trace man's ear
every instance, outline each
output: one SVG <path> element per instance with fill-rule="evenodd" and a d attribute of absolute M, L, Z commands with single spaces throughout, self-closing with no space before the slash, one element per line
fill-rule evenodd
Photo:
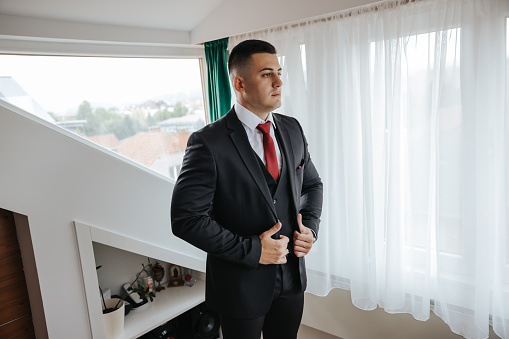
<path fill-rule="evenodd" d="M 242 93 L 245 91 L 244 84 L 244 80 L 243 78 L 239 76 L 235 76 L 233 80 L 233 86 L 236 91 L 240 93 Z"/>

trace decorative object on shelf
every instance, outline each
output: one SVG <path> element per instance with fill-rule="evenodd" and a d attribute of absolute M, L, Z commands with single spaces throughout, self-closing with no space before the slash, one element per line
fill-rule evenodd
<path fill-rule="evenodd" d="M 185 274 L 184 278 L 185 282 L 185 286 L 187 286 L 192 287 L 196 281 L 196 280 L 192 275 L 188 273 L 189 274 Z"/>
<path fill-rule="evenodd" d="M 106 335 L 106 339 L 114 339 L 118 338 L 123 334 L 124 328 L 124 300 L 115 298 L 103 300 L 103 317 Z"/>
<path fill-rule="evenodd" d="M 125 309 L 124 315 L 126 315 L 131 311 L 132 307 L 130 303 L 127 299 L 128 298 L 123 299 L 120 295 L 112 295 L 111 298 L 114 299 L 114 298 L 121 299 L 124 301 L 124 311 Z"/>
<path fill-rule="evenodd" d="M 122 288 L 124 292 L 123 296 L 118 300 L 116 304 L 106 307 L 106 305 L 102 290 L 100 286 L 99 287 L 101 294 L 103 305 L 103 314 L 109 313 L 114 311 L 121 307 L 124 309 L 124 301 L 127 302 L 132 310 L 140 310 L 145 308 L 144 306 L 148 303 L 148 299 L 152 302 L 156 295 L 153 290 L 153 281 L 149 272 L 152 267 L 149 258 L 147 266 L 142 263 L 142 269 L 137 274 L 134 280 L 130 283 L 123 284 Z M 97 265 L 96 270 L 102 267 Z M 145 273 L 145 277 L 141 276 Z M 145 282 L 145 278 L 149 278 Z"/>
<path fill-rule="evenodd" d="M 142 269 L 138 273 L 133 281 L 129 284 L 127 283 L 122 286 L 127 294 L 126 299 L 131 303 L 133 311 L 139 309 L 148 302 L 147 298 L 152 302 L 155 297 L 156 297 L 155 293 L 151 290 L 153 282 L 151 282 L 151 277 L 149 271 L 152 267 L 149 259 L 149 263 L 145 266 L 142 262 Z M 145 277 L 150 277 L 145 284 L 141 275 L 145 273 Z"/>
<path fill-rule="evenodd" d="M 106 339 L 115 339 L 121 336 L 123 332 L 124 326 L 124 318 L 125 314 L 124 305 L 124 300 L 119 298 L 115 298 L 105 299 L 103 291 L 101 287 L 99 286 L 100 293 L 102 302 L 102 311 L 106 334 Z M 103 266 L 99 265 L 100 266 L 96 266 L 96 270 L 100 269 Z"/>
<path fill-rule="evenodd" d="M 153 292 L 154 290 L 153 286 L 154 288 L 153 280 L 152 276 L 148 276 L 143 278 L 144 285 L 146 288 L 148 292 Z"/>
<path fill-rule="evenodd" d="M 123 306 L 123 300 L 121 299 L 117 300 L 117 304 L 113 304 L 109 303 L 111 305 L 107 306 L 105 300 L 110 300 L 110 298 L 105 299 L 105 294 L 100 286 L 99 287 L 103 308 L 102 309 L 103 314 L 107 314 L 113 312 L 119 308 L 121 307 L 121 300 Z M 103 266 L 101 265 L 97 266 L 96 267 L 96 271 L 100 269 Z"/>
<path fill-rule="evenodd" d="M 129 283 L 125 283 L 122 287 L 124 292 L 124 300 L 128 302 L 131 306 L 132 311 L 139 311 L 145 309 L 148 305 L 148 299 L 146 298 L 141 298 L 139 294 L 132 291 L 132 289 L 129 290 L 130 286 Z"/>
<path fill-rule="evenodd" d="M 164 268 L 157 262 L 156 263 L 152 268 L 152 272 L 154 277 L 154 279 L 158 284 L 158 285 L 155 290 L 158 292 L 165 290 L 165 287 L 161 286 L 161 280 L 163 279 L 165 272 Z"/>
<path fill-rule="evenodd" d="M 182 270 L 181 266 L 171 264 L 169 268 L 169 277 L 170 275 L 168 287 L 184 286 L 184 282 L 182 278 Z"/>

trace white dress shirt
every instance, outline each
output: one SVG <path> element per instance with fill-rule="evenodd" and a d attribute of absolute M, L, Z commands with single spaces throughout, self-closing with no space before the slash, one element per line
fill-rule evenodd
<path fill-rule="evenodd" d="M 261 120 L 260 118 L 237 102 L 236 102 L 234 106 L 235 111 L 238 117 L 246 131 L 250 143 L 253 149 L 266 166 L 263 143 L 263 134 L 256 128 L 260 123 L 271 122 L 270 134 L 273 139 L 276 150 L 276 152 L 278 163 L 279 171 L 281 174 L 281 167 L 282 163 L 281 158 L 281 153 L 275 135 L 276 124 L 274 122 L 272 112 L 268 116 L 266 121 Z M 313 243 L 317 240 L 316 233 L 311 229 L 313 236 Z"/>
<path fill-rule="evenodd" d="M 281 154 L 275 134 L 275 128 L 278 128 L 274 122 L 272 112 L 268 116 L 266 121 L 264 121 L 255 114 L 250 111 L 237 102 L 236 102 L 234 106 L 235 111 L 245 130 L 249 141 L 252 147 L 255 152 L 266 166 L 266 162 L 263 144 L 263 133 L 256 128 L 261 123 L 265 123 L 270 121 L 271 125 L 270 134 L 274 142 L 278 164 L 279 171 L 281 171 L 281 167 L 282 163 L 281 158 Z"/>

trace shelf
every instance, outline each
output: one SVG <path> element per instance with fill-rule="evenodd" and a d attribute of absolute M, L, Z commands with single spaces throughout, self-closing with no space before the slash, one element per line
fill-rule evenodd
<path fill-rule="evenodd" d="M 134 253 L 175 264 L 201 272 L 205 272 L 205 260 L 185 255 L 177 251 L 144 242 L 99 228 L 74 221 L 86 298 L 92 338 L 97 339 L 106 339 L 101 304 L 98 295 L 98 282 L 92 242 L 95 242 Z M 124 318 L 124 332 L 120 339 L 136 338 L 181 314 L 199 304 L 205 300 L 205 282 L 198 279 L 193 287 L 184 286 L 167 288 L 164 292 L 159 292 L 156 298 L 146 309 L 138 311 L 132 311 Z"/>
<path fill-rule="evenodd" d="M 153 302 L 149 303 L 146 309 L 139 311 L 132 311 L 124 318 L 124 332 L 120 339 L 127 339 L 136 338 L 163 324 L 199 304 L 205 300 L 205 282 L 201 280 L 197 280 L 197 282 L 191 287 L 186 286 L 166 288 L 166 290 L 161 292 L 157 292 L 157 295 Z"/>

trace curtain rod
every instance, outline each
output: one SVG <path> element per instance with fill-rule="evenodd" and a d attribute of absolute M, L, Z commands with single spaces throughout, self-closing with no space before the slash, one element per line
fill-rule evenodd
<path fill-rule="evenodd" d="M 307 19 L 280 25 L 269 27 L 265 29 L 258 30 L 248 33 L 241 34 L 237 36 L 241 36 L 247 34 L 254 34 L 266 31 L 276 31 L 290 28 L 294 28 L 322 22 L 333 21 L 331 20 L 346 18 L 380 10 L 396 8 L 396 7 L 413 3 L 421 2 L 427 0 L 390 0 L 388 1 L 382 1 L 335 12 L 320 16 L 312 17 Z"/>

